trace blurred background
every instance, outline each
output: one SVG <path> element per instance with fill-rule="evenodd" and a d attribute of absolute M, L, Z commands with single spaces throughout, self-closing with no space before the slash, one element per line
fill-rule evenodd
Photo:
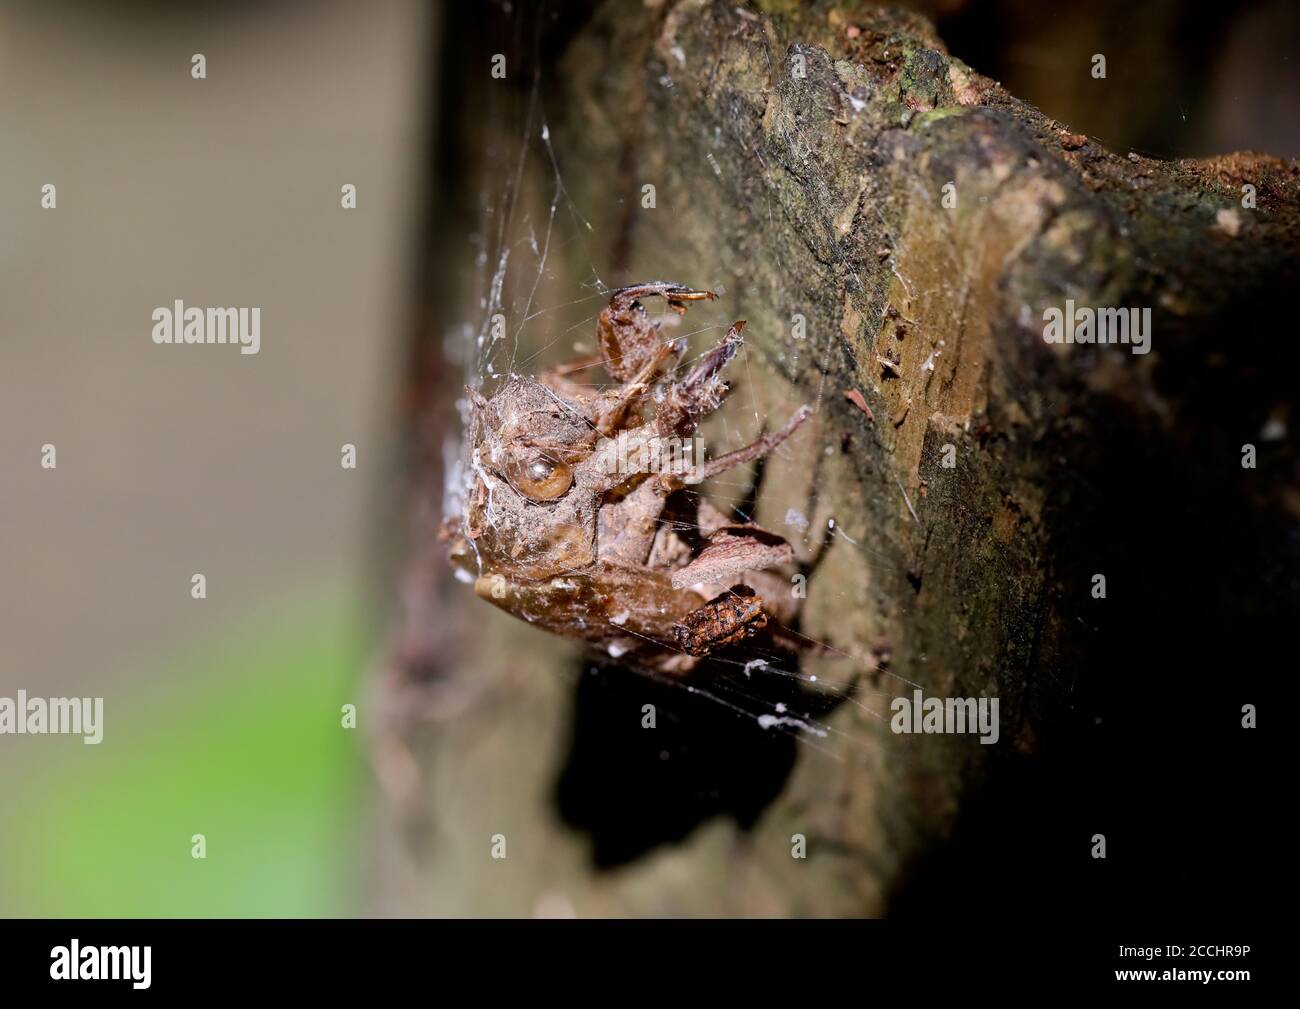
<path fill-rule="evenodd" d="M 97 747 L 67 736 L 0 736 L 0 910 L 7 914 L 346 914 L 365 907 L 360 858 L 366 838 L 364 744 L 339 726 L 343 703 L 365 704 L 358 691 L 382 603 L 374 552 L 386 500 L 401 497 L 392 469 L 394 375 L 409 318 L 412 253 L 420 226 L 436 10 L 413 0 L 368 3 L 5 3 L 0 10 L 0 272 L 0 572 L 0 696 L 103 696 L 107 728 Z M 261 306 L 262 344 L 257 356 L 220 346 L 154 346 L 150 312 L 177 299 L 194 306 Z M 191 860 L 190 836 L 206 834 L 207 862 Z M 57 446 L 57 470 L 39 467 L 41 445 Z M 191 599 L 192 574 L 207 576 L 207 599 Z M 191 78 L 192 54 L 207 56 L 207 79 Z M 341 208 L 341 186 L 357 186 L 357 209 Z M 356 445 L 357 469 L 341 468 L 342 444 Z M 44 184 L 56 185 L 57 209 L 40 208 Z"/>
<path fill-rule="evenodd" d="M 103 696 L 106 727 L 98 747 L 68 736 L 0 736 L 0 913 L 8 915 L 344 915 L 374 913 L 565 913 L 570 904 L 546 894 L 490 905 L 408 891 L 419 865 L 395 871 L 413 829 L 386 816 L 376 776 L 401 778 L 401 768 L 371 755 L 378 702 L 371 673 L 399 603 L 398 574 L 413 551 L 406 530 L 413 455 L 441 452 L 440 433 L 412 427 L 412 405 L 439 399 L 447 416 L 460 373 L 440 374 L 437 354 L 482 320 L 440 311 L 437 296 L 472 274 L 479 203 L 465 179 L 486 150 L 473 148 L 464 121 L 492 82 L 466 62 L 499 51 L 513 59 L 535 41 L 507 3 L 442 5 L 428 2 L 46 3 L 9 0 L 0 9 L 0 696 Z M 920 3 L 955 54 L 1017 95 L 1114 150 L 1180 158 L 1248 148 L 1300 155 L 1297 7 L 1281 0 L 1228 5 L 1093 3 L 1061 11 L 1026 1 Z M 262 347 L 255 357 L 228 347 L 156 347 L 149 341 L 151 310 L 174 302 L 262 307 Z M 1078 52 L 1106 52 L 1111 84 L 1103 100 L 1060 67 Z M 471 621 L 530 649 L 537 641 L 493 612 L 454 607 L 444 617 L 462 635 Z M 534 724 L 538 741 L 557 751 L 564 726 Z M 566 5 L 552 46 L 589 5 Z M 342 729 L 340 706 L 358 705 L 361 729 Z M 57 470 L 40 468 L 41 445 L 57 446 Z M 57 210 L 41 209 L 41 186 L 57 186 Z M 206 55 L 207 79 L 191 79 L 192 54 Z M 194 833 L 206 835 L 207 860 L 190 858 Z M 342 444 L 356 445 L 357 469 L 340 467 Z M 192 574 L 207 576 L 207 599 L 191 598 Z M 340 207 L 340 187 L 357 186 L 356 210 Z"/>

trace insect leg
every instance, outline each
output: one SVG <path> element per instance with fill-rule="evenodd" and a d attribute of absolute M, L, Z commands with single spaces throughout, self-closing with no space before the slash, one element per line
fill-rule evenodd
<path fill-rule="evenodd" d="M 734 467 L 766 455 L 776 448 L 794 433 L 812 414 L 812 407 L 806 404 L 799 408 L 787 423 L 777 432 L 763 435 L 757 440 L 746 446 L 710 460 L 696 470 L 694 475 L 702 480 L 716 476 Z"/>
<path fill-rule="evenodd" d="M 659 296 L 665 297 L 676 310 L 684 311 L 684 306 L 675 303 L 698 300 L 714 300 L 716 296 L 714 292 L 693 290 L 687 286 L 676 283 L 657 281 L 615 289 L 610 300 L 610 309 L 614 311 L 625 310 L 644 297 Z"/>

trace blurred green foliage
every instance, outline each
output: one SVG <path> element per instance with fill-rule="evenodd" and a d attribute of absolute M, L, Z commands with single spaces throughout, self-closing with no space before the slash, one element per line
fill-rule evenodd
<path fill-rule="evenodd" d="M 226 633 L 175 657 L 161 674 L 137 678 L 155 686 L 123 697 L 106 692 L 104 742 L 89 746 L 69 737 L 43 737 L 39 770 L 9 768 L 0 777 L 0 862 L 4 877 L 2 913 L 12 916 L 329 916 L 356 913 L 361 892 L 356 877 L 361 836 L 362 729 L 343 729 L 341 705 L 357 703 L 359 726 L 367 714 L 356 690 L 368 643 L 355 599 L 295 603 L 226 629 Z M 191 837 L 206 835 L 207 859 L 192 858 Z"/>

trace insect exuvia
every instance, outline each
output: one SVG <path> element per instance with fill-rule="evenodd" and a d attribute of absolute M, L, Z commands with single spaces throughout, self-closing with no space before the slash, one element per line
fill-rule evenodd
<path fill-rule="evenodd" d="M 664 340 L 642 301 L 661 296 L 680 315 L 692 301 L 715 299 L 714 293 L 657 281 L 615 290 L 597 322 L 599 355 L 548 370 L 535 378 L 512 377 L 488 400 L 470 389 L 469 470 L 463 512 L 448 523 L 452 561 L 479 596 L 517 617 L 561 635 L 580 639 L 664 673 L 688 673 L 701 658 L 754 639 L 797 652 L 801 639 L 791 631 L 800 605 L 789 577 L 777 570 L 795 563 L 794 549 L 784 538 L 748 522 L 732 521 L 691 486 L 766 455 L 788 438 L 812 413 L 805 404 L 780 428 L 743 447 L 695 465 L 690 471 L 658 465 L 654 442 L 690 440 L 702 419 L 719 408 L 728 389 L 722 372 L 743 344 L 744 320 L 733 323 L 721 341 L 688 367 L 681 362 L 685 341 Z M 601 390 L 578 384 L 571 376 L 599 363 L 615 383 Z"/>

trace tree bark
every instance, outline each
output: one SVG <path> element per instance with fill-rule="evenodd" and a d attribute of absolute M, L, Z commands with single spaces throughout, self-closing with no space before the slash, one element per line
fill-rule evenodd
<path fill-rule="evenodd" d="M 816 403 L 816 429 L 772 467 L 759 518 L 774 527 L 814 496 L 813 529 L 833 517 L 842 534 L 810 587 L 805 632 L 856 658 L 827 666 L 854 697 L 825 716 L 843 746 L 801 745 L 760 802 L 703 817 L 609 873 L 592 868 L 594 812 L 564 791 L 583 732 L 570 675 L 593 677 L 575 650 L 499 620 L 463 593 L 431 587 L 445 575 L 421 526 L 406 584 L 420 599 L 399 623 L 387 680 L 407 715 L 386 729 L 387 777 L 409 756 L 405 821 L 418 809 L 430 832 L 381 847 L 382 910 L 497 913 L 926 914 L 974 880 L 1012 907 L 1101 900 L 1139 882 L 1154 896 L 1176 900 L 1195 861 L 1179 838 L 1210 832 L 1224 861 L 1247 856 L 1252 822 L 1218 827 L 1189 811 L 1204 789 L 1233 788 L 1249 818 L 1256 757 L 1240 725 L 1242 704 L 1259 703 L 1289 615 L 1296 613 L 1299 492 L 1293 435 L 1296 353 L 1288 307 L 1300 260 L 1300 170 L 1258 153 L 1166 163 L 1108 150 L 1023 103 L 948 54 L 923 18 L 851 4 L 681 2 L 604 5 L 532 49 L 542 89 L 518 91 L 501 120 L 475 126 L 505 150 L 540 99 L 567 201 L 590 223 L 581 244 L 556 252 L 543 289 L 557 305 L 594 269 L 611 285 L 661 277 L 724 288 L 727 311 L 744 318 L 751 364 L 737 380 L 738 409 L 780 421 L 794 404 Z M 891 733 L 889 703 L 916 684 L 930 697 L 998 697 L 1001 739 Z M 1150 349 L 1046 343 L 1044 312 L 1075 306 L 1150 309 Z M 514 196 L 540 228 L 554 181 L 549 158 L 530 157 Z M 441 298 L 478 322 L 482 278 L 456 276 Z M 604 719 L 630 705 L 626 733 L 638 733 L 635 686 L 595 704 Z M 1089 853 L 1095 833 L 1126 853 L 1103 871 Z M 1129 774 L 1168 782 L 1158 797 L 1115 788 Z M 432 455 L 423 468 L 425 504 L 442 477 Z M 504 863 L 489 859 L 489 837 L 500 832 L 511 847 Z M 420 409 L 427 418 L 448 387 L 434 382 Z M 791 858 L 793 836 L 807 838 L 808 859 Z M 492 173 L 490 156 L 468 178 Z"/>

